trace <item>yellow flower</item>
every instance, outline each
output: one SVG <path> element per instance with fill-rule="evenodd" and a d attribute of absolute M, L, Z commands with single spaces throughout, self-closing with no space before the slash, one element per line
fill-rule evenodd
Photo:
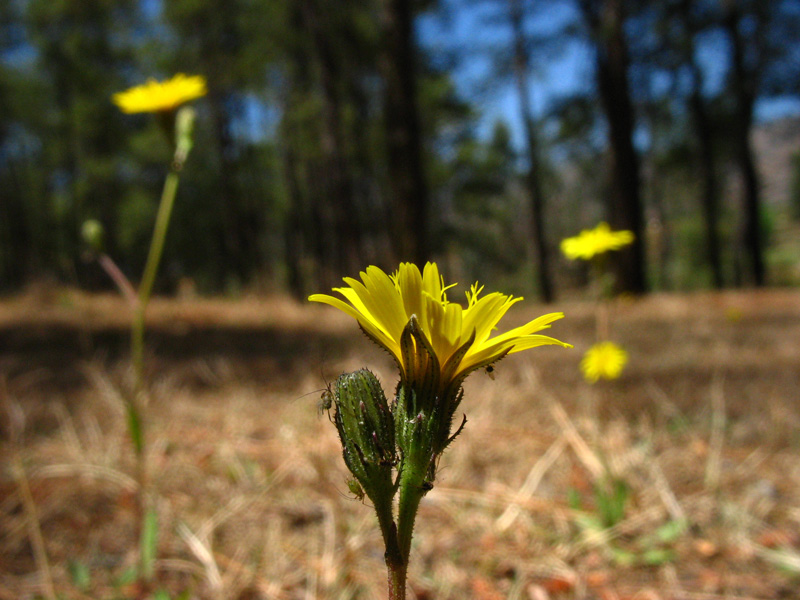
<path fill-rule="evenodd" d="M 422 344 L 429 355 L 434 356 L 439 365 L 440 385 L 446 387 L 449 383 L 462 380 L 469 373 L 496 361 L 508 354 L 539 346 L 556 344 L 570 349 L 570 344 L 536 333 L 550 327 L 550 323 L 563 317 L 563 313 L 550 313 L 500 335 L 490 336 L 497 324 L 511 306 L 522 299 L 495 292 L 479 297 L 483 289 L 476 282 L 466 294 L 467 307 L 448 301 L 444 282 L 435 263 L 426 263 L 422 275 L 415 264 L 402 263 L 394 274 L 390 276 L 374 265 L 361 272 L 361 281 L 351 278 L 343 278 L 348 287 L 334 288 L 350 304 L 330 295 L 316 294 L 309 297 L 310 301 L 326 303 L 339 309 L 356 319 L 366 334 L 392 354 L 406 377 L 412 371 L 420 372 L 418 363 L 412 364 L 420 354 Z"/>
<path fill-rule="evenodd" d="M 562 252 L 571 260 L 581 259 L 588 260 L 597 255 L 613 250 L 617 250 L 633 242 L 634 234 L 628 230 L 612 231 L 607 223 L 602 222 L 593 230 L 584 230 L 577 236 L 562 240 L 561 245 Z"/>
<path fill-rule="evenodd" d="M 171 111 L 186 102 L 205 95 L 207 91 L 205 78 L 201 76 L 187 76 L 183 74 L 178 74 L 166 81 L 160 82 L 151 79 L 146 83 L 115 94 L 111 97 L 113 101 L 124 113 L 152 112 Z"/>
<path fill-rule="evenodd" d="M 612 342 L 607 341 L 596 344 L 589 349 L 584 356 L 580 365 L 585 377 L 589 382 L 593 383 L 597 382 L 599 378 L 610 379 L 615 379 L 619 377 L 628 360 L 628 353 L 620 347 Z"/>

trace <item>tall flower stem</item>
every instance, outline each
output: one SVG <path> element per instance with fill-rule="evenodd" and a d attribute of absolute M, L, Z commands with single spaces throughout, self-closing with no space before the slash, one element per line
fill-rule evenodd
<path fill-rule="evenodd" d="M 414 525 L 420 502 L 426 492 L 420 484 L 413 481 L 401 481 L 398 509 L 397 533 L 399 556 L 400 561 L 390 562 L 387 551 L 387 566 L 389 573 L 389 600 L 405 600 L 406 579 Z"/>
<path fill-rule="evenodd" d="M 398 538 L 398 529 L 393 517 L 391 498 L 388 503 L 376 503 L 375 508 L 385 545 L 385 562 L 387 566 L 388 578 L 389 600 L 405 600 L 405 586 L 407 570 L 407 558 L 403 558 Z"/>
<path fill-rule="evenodd" d="M 388 583 L 389 587 L 388 596 L 388 600 L 406 600 L 406 595 L 407 563 L 401 562 L 393 563 L 387 555 Z"/>
<path fill-rule="evenodd" d="M 151 577 L 153 569 L 148 546 L 146 541 L 147 531 L 146 522 L 151 509 L 146 451 L 146 427 L 144 421 L 145 410 L 148 403 L 144 382 L 144 346 L 145 312 L 149 301 L 162 254 L 180 176 L 180 167 L 174 163 L 166 179 L 162 194 L 153 235 L 143 276 L 138 292 L 134 316 L 131 327 L 131 353 L 134 375 L 133 392 L 127 407 L 129 429 L 136 456 L 136 474 L 139 487 L 139 532 L 141 557 L 140 564 L 141 576 L 148 581 Z"/>
<path fill-rule="evenodd" d="M 162 254 L 183 164 L 174 161 L 165 182 L 157 215 L 152 239 L 145 268 L 137 295 L 138 299 L 131 330 L 131 352 L 134 371 L 134 393 L 138 400 L 142 396 L 143 380 L 144 326 L 145 312 L 151 296 L 152 290 Z"/>
<path fill-rule="evenodd" d="M 137 295 L 134 314 L 131 325 L 131 357 L 134 377 L 132 394 L 129 398 L 127 408 L 128 426 L 136 457 L 136 473 L 139 486 L 139 507 L 140 575 L 148 581 L 153 573 L 151 541 L 153 533 L 147 524 L 154 521 L 150 514 L 151 506 L 146 455 L 146 429 L 144 418 L 148 400 L 144 382 L 144 349 L 145 315 L 161 260 L 182 170 L 192 144 L 191 137 L 194 115 L 192 109 L 184 108 L 176 116 L 176 139 L 174 155 L 162 192 L 147 259 Z"/>
<path fill-rule="evenodd" d="M 607 263 L 605 254 L 601 254 L 592 258 L 591 262 L 592 280 L 590 285 L 596 305 L 595 316 L 596 337 L 598 341 L 607 339 L 609 335 L 609 308 L 608 299 L 612 292 L 612 283 L 607 277 L 606 267 Z"/>

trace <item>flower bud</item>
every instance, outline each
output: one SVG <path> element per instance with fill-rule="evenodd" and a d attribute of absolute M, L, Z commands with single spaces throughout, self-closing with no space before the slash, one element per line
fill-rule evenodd
<path fill-rule="evenodd" d="M 355 372 L 341 375 L 337 380 L 334 397 L 335 409 L 334 420 L 342 443 L 345 462 L 368 496 L 375 502 L 376 495 L 393 494 L 392 469 L 396 462 L 394 420 L 383 390 L 375 375 L 365 368 Z"/>
<path fill-rule="evenodd" d="M 88 219 L 81 225 L 81 236 L 84 242 L 92 252 L 99 253 L 103 251 L 105 234 L 103 226 L 100 222 L 94 219 Z"/>

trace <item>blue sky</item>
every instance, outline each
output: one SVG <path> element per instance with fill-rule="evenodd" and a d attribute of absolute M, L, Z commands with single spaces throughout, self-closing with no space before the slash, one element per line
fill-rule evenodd
<path fill-rule="evenodd" d="M 453 47 L 461 48 L 465 58 L 459 62 L 452 75 L 457 88 L 466 98 L 474 99 L 481 112 L 480 132 L 488 132 L 497 120 L 504 120 L 511 126 L 516 142 L 521 142 L 521 113 L 514 81 L 509 77 L 499 78 L 489 56 L 493 52 L 498 53 L 511 52 L 510 29 L 502 14 L 494 14 L 487 8 L 473 5 L 472 10 L 458 10 L 466 1 L 452 1 L 453 9 L 444 11 L 444 16 L 423 16 L 418 23 L 419 42 L 430 54 L 445 53 Z M 541 115 L 554 100 L 582 89 L 590 89 L 593 83 L 592 57 L 588 48 L 573 44 L 537 64 L 530 75 L 530 97 L 534 114 Z M 575 16 L 566 5 L 562 4 L 547 11 L 548 19 L 526 22 L 526 28 L 531 35 L 544 34 L 557 29 Z M 506 3 L 493 3 L 502 7 Z"/>

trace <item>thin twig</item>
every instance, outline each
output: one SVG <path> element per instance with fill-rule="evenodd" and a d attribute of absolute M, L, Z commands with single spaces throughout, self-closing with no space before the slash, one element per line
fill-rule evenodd
<path fill-rule="evenodd" d="M 99 264 L 112 280 L 122 295 L 131 307 L 134 308 L 138 305 L 138 299 L 136 291 L 129 280 L 119 268 L 110 256 L 104 253 L 97 258 Z"/>
<path fill-rule="evenodd" d="M 18 453 L 16 451 L 13 461 L 14 477 L 19 490 L 26 516 L 28 531 L 35 562 L 42 580 L 43 595 L 49 600 L 56 600 L 56 596 L 49 561 L 47 555 L 36 505 L 32 496 L 23 465 Z"/>
<path fill-rule="evenodd" d="M 678 500 L 671 488 L 667 479 L 658 461 L 655 458 L 650 461 L 650 468 L 655 487 L 664 505 L 670 514 L 671 518 L 676 521 L 685 521 L 686 517 L 685 513 Z"/>
<path fill-rule="evenodd" d="M 540 457 L 531 469 L 525 481 L 517 493 L 517 498 L 521 501 L 526 501 L 530 499 L 544 476 L 562 453 L 567 442 L 563 434 L 549 447 L 545 454 Z M 495 521 L 495 527 L 501 532 L 509 528 L 520 514 L 521 508 L 516 500 L 510 504 L 499 518 Z"/>
<path fill-rule="evenodd" d="M 563 433 L 573 450 L 584 465 L 590 472 L 595 480 L 603 477 L 606 471 L 601 462 L 597 457 L 577 430 L 561 404 L 554 396 L 546 393 L 546 397 L 549 401 L 551 413 L 562 429 Z"/>
<path fill-rule="evenodd" d="M 28 534 L 36 566 L 42 580 L 43 596 L 49 600 L 56 600 L 50 566 L 42 533 L 39 515 L 29 484 L 24 467 L 21 454 L 21 440 L 25 425 L 25 416 L 23 411 L 17 403 L 12 404 L 7 392 L 5 377 L 0 376 L 0 404 L 6 414 L 6 429 L 5 433 L 10 441 L 12 455 L 11 460 L 12 474 L 17 485 L 24 511 Z"/>
<path fill-rule="evenodd" d="M 715 372 L 711 387 L 711 404 L 712 408 L 711 431 L 709 439 L 709 452 L 705 476 L 705 484 L 707 488 L 715 489 L 720 485 L 721 459 L 724 441 L 724 432 L 726 424 L 725 400 L 723 390 L 724 379 Z"/>
<path fill-rule="evenodd" d="M 222 585 L 222 578 L 212 550 L 201 541 L 190 529 L 185 523 L 179 523 L 177 530 L 178 535 L 184 540 L 191 551 L 203 566 L 205 575 L 214 593 L 220 593 Z"/>
<path fill-rule="evenodd" d="M 561 428 L 562 433 L 578 457 L 596 480 L 600 478 L 607 472 L 603 465 L 580 434 L 560 402 L 546 387 L 541 385 L 535 369 L 531 367 L 525 370 L 525 374 L 530 384 L 531 388 L 536 389 L 548 404 L 552 415 Z"/>

